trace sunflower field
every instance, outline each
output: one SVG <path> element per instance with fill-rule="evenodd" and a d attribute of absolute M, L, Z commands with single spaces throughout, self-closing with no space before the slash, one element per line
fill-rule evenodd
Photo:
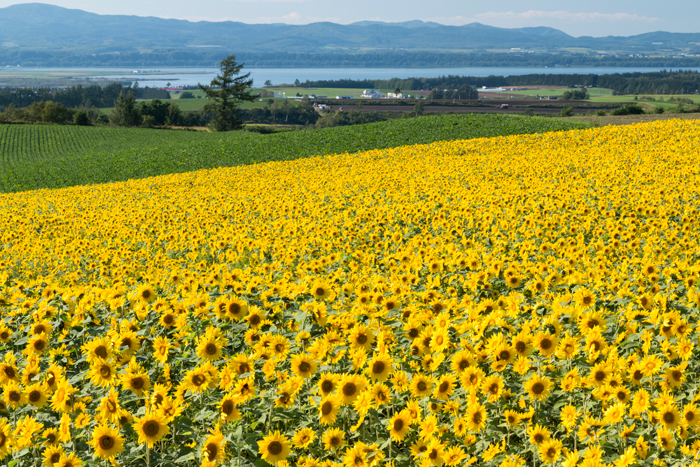
<path fill-rule="evenodd" d="M 149 466 L 422 466 L 700 466 L 699 290 L 700 262 L 700 123 L 675 120 L 641 125 L 445 142 L 177 174 L 117 183 L 0 195 L 0 462 L 11 467 Z"/>

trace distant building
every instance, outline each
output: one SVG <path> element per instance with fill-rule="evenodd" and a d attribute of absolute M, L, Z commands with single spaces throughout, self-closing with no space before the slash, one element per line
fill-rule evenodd
<path fill-rule="evenodd" d="M 402 93 L 388 93 L 387 96 L 387 98 L 392 99 L 403 99 L 407 97 L 407 96 Z"/>
<path fill-rule="evenodd" d="M 341 99 L 354 99 L 354 96 L 350 95 L 340 95 L 336 96 L 336 99 L 340 100 Z"/>
<path fill-rule="evenodd" d="M 362 98 L 367 99 L 378 99 L 384 97 L 384 94 L 378 91 L 374 90 L 364 90 L 362 94 Z"/>

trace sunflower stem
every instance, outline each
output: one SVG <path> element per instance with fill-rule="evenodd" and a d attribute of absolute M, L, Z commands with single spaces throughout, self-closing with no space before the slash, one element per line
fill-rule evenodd
<path fill-rule="evenodd" d="M 147 442 L 146 445 L 146 466 L 149 467 L 150 467 L 150 450 Z"/>

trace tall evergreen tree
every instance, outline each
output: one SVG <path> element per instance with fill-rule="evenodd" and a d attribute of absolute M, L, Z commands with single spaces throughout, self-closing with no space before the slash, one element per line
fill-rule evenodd
<path fill-rule="evenodd" d="M 130 92 L 125 95 L 122 90 L 114 104 L 114 109 L 110 116 L 110 123 L 116 126 L 122 126 L 131 127 L 140 125 L 142 118 L 140 113 L 136 107 L 134 97 Z"/>
<path fill-rule="evenodd" d="M 214 114 L 214 118 L 211 126 L 216 131 L 228 131 L 242 128 L 242 121 L 239 111 L 241 101 L 253 101 L 257 96 L 252 95 L 248 90 L 253 85 L 253 80 L 249 79 L 250 73 L 238 76 L 244 64 L 236 64 L 235 55 L 231 55 L 221 61 L 220 68 L 221 73 L 212 80 L 209 87 L 198 85 L 204 92 L 209 102 L 202 111 Z"/>

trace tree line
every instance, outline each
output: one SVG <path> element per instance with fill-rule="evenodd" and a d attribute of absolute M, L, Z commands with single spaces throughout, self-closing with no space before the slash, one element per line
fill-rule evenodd
<path fill-rule="evenodd" d="M 48 87 L 43 87 L 35 89 L 29 88 L 0 88 L 0 111 L 12 105 L 16 108 L 27 107 L 34 103 L 51 101 L 66 107 L 112 107 L 119 96 L 123 92 L 132 94 L 136 99 L 170 99 L 169 92 L 149 87 L 140 88 L 136 82 L 134 86 L 125 86 L 120 83 L 112 83 L 103 87 L 97 84 L 89 86 L 78 85 L 62 89 L 52 89 Z"/>
<path fill-rule="evenodd" d="M 588 74 L 536 74 L 505 76 L 493 76 L 481 77 L 448 75 L 434 78 L 394 78 L 386 80 L 331 80 L 307 81 L 299 85 L 303 87 L 346 88 L 369 89 L 375 88 L 384 89 L 424 90 L 459 89 L 489 87 L 546 85 L 571 87 L 578 86 L 587 86 L 608 88 L 619 94 L 690 94 L 700 90 L 700 73 L 696 71 L 680 70 L 664 70 L 659 72 L 634 72 L 599 75 L 594 73 Z M 470 98 L 475 98 L 475 89 Z"/>

